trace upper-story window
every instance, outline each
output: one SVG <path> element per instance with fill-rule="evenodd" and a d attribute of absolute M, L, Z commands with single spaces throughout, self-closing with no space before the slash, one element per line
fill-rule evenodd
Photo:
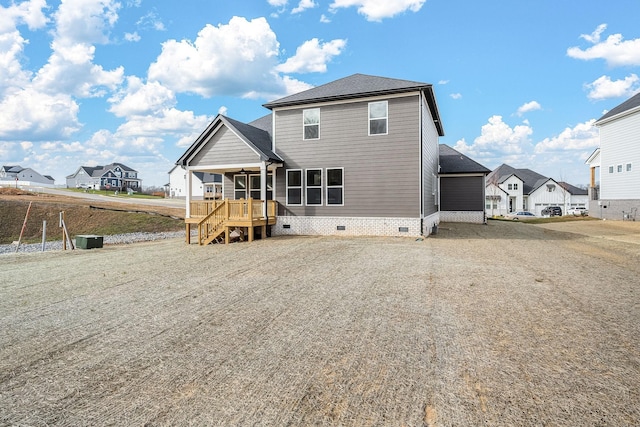
<path fill-rule="evenodd" d="M 307 109 L 303 110 L 303 137 L 305 140 L 318 139 L 320 138 L 320 108 L 314 108 L 312 109 Z"/>
<path fill-rule="evenodd" d="M 627 172 L 631 172 L 632 168 L 632 164 L 631 163 L 627 163 L 626 166 L 626 170 Z"/>
<path fill-rule="evenodd" d="M 372 102 L 368 104 L 369 116 L 369 135 L 388 134 L 388 101 L 380 101 L 378 102 Z"/>
<path fill-rule="evenodd" d="M 613 166 L 609 166 L 609 173 L 614 173 L 614 168 Z"/>

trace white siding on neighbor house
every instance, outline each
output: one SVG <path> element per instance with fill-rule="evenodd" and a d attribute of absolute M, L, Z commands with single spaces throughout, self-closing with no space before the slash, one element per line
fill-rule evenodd
<path fill-rule="evenodd" d="M 377 217 L 416 218 L 420 216 L 420 167 L 419 118 L 420 106 L 418 93 L 404 97 L 376 98 L 375 101 L 388 100 L 388 135 L 369 135 L 368 103 L 373 100 L 369 99 L 320 106 L 320 139 L 303 140 L 302 110 L 310 106 L 292 109 L 275 110 L 276 136 L 276 152 L 284 161 L 284 167 L 277 170 L 276 193 L 282 215 L 340 217 Z M 344 206 L 328 206 L 323 196 L 323 206 L 287 206 L 285 170 L 290 169 L 322 169 L 324 182 L 326 182 L 326 168 L 343 168 Z"/>
<path fill-rule="evenodd" d="M 507 200 L 507 210 L 509 210 L 509 198 L 514 197 L 515 201 L 511 207 L 511 210 L 515 212 L 529 209 L 524 200 L 523 189 L 524 182 L 516 176 L 510 176 L 507 180 L 503 182 L 500 186 L 504 191 L 508 193 Z M 513 185 L 517 185 L 517 189 L 514 189 Z M 512 189 L 509 189 L 509 185 L 512 185 Z"/>
<path fill-rule="evenodd" d="M 529 211 L 530 211 L 537 215 L 541 215 L 542 209 L 551 206 L 558 206 L 562 208 L 563 214 L 567 212 L 567 210 L 571 205 L 571 194 L 563 189 L 560 185 L 552 181 L 548 181 L 539 187 L 529 195 L 528 200 Z M 548 191 L 547 184 L 555 186 L 555 191 Z"/>
<path fill-rule="evenodd" d="M 508 213 L 508 195 L 498 186 L 494 184 L 488 184 L 485 190 L 485 202 L 486 214 L 488 217 L 497 216 L 503 216 Z M 500 197 L 500 199 L 495 201 L 495 209 L 494 206 L 494 200 L 488 199 L 486 197 Z"/>
<path fill-rule="evenodd" d="M 601 158 L 600 167 L 600 200 L 623 199 L 640 199 L 640 112 L 636 113 L 604 124 L 600 128 L 600 154 Z M 631 164 L 631 172 L 627 171 L 626 164 Z M 618 172 L 618 165 L 622 165 L 622 172 Z M 609 167 L 613 167 L 613 173 L 609 172 Z"/>
<path fill-rule="evenodd" d="M 187 191 L 186 190 L 186 175 L 187 171 L 178 166 L 171 171 L 169 175 L 169 182 L 170 186 L 169 195 L 170 198 L 186 198 Z M 196 198 L 203 198 L 204 194 L 203 183 L 194 175 L 192 175 L 192 197 Z"/>
<path fill-rule="evenodd" d="M 225 126 L 222 126 L 211 138 L 201 151 L 196 154 L 193 159 L 189 162 L 189 166 L 229 164 L 256 163 L 259 159 L 258 154 L 254 151 L 243 141 Z"/>

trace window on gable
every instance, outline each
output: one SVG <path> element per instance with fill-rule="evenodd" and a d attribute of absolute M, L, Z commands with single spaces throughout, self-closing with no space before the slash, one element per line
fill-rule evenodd
<path fill-rule="evenodd" d="M 621 163 L 620 165 L 617 165 L 617 172 L 620 173 L 623 171 Z"/>
<path fill-rule="evenodd" d="M 287 170 L 286 177 L 286 205 L 302 205 L 302 170 Z"/>
<path fill-rule="evenodd" d="M 322 169 L 306 169 L 306 205 L 322 205 Z"/>
<path fill-rule="evenodd" d="M 310 109 L 303 110 L 303 136 L 304 140 L 320 139 L 320 108 L 314 108 Z"/>
<path fill-rule="evenodd" d="M 626 170 L 627 172 L 631 172 L 632 168 L 632 164 L 631 163 L 627 163 L 626 166 Z"/>
<path fill-rule="evenodd" d="M 344 172 L 343 168 L 326 168 L 326 191 L 327 205 L 343 205 L 344 191 Z"/>
<path fill-rule="evenodd" d="M 369 135 L 388 134 L 388 101 L 380 101 L 378 102 L 372 102 L 368 104 L 369 114 Z"/>
<path fill-rule="evenodd" d="M 518 185 L 519 184 L 515 183 L 513 185 L 513 190 L 518 190 Z"/>
<path fill-rule="evenodd" d="M 508 190 L 513 190 L 513 184 L 508 184 Z"/>
<path fill-rule="evenodd" d="M 609 173 L 614 173 L 614 168 L 613 166 L 609 166 Z"/>

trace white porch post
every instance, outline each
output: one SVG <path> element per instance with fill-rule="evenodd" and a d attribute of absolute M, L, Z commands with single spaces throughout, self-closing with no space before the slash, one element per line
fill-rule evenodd
<path fill-rule="evenodd" d="M 267 173 L 268 173 L 266 161 L 262 161 L 260 164 L 260 189 L 261 187 L 260 194 L 261 200 L 265 201 L 264 202 L 263 207 L 263 215 L 266 219 L 268 212 L 267 189 Z"/>
<path fill-rule="evenodd" d="M 192 174 L 191 170 L 187 167 L 185 177 L 186 197 L 185 218 L 190 218 L 190 204 L 192 193 Z"/>

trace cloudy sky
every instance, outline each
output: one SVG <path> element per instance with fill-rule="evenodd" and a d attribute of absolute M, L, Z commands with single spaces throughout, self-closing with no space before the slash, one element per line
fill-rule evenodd
<path fill-rule="evenodd" d="M 145 186 L 166 184 L 171 166 L 218 112 L 246 123 L 266 114 L 265 102 L 359 72 L 434 84 L 446 135 L 440 140 L 492 169 L 503 163 L 525 168 L 578 185 L 588 183 L 589 172 L 583 161 L 599 144 L 593 121 L 640 90 L 640 1 L 552 0 L 521 1 L 505 0 L 105 0 L 0 0 L 0 165 L 18 164 L 53 176 L 59 185 L 80 166 L 122 162 L 139 171 Z"/>

